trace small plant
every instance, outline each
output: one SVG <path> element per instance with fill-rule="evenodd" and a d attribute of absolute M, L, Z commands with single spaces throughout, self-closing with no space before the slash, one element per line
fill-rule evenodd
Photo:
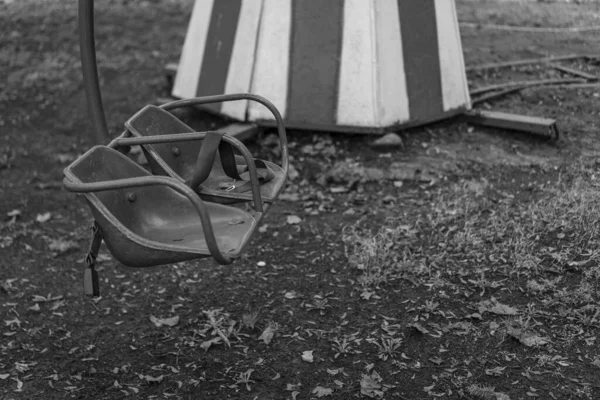
<path fill-rule="evenodd" d="M 254 383 L 256 382 L 250 379 L 251 374 L 255 371 L 253 369 L 249 369 L 245 372 L 241 373 L 238 374 L 235 384 L 245 384 L 248 391 L 252 390 L 251 389 L 249 385 L 250 383 Z"/>
<path fill-rule="evenodd" d="M 485 400 L 504 400 L 504 399 L 508 400 L 509 398 L 507 395 L 500 393 L 495 392 L 495 387 L 491 386 L 484 386 L 473 384 L 467 388 L 467 392 L 471 395 L 479 398 Z"/>
<path fill-rule="evenodd" d="M 361 340 L 357 338 L 357 334 L 352 335 L 348 335 L 344 336 L 341 340 L 338 338 L 332 339 L 332 350 L 336 352 L 333 358 L 337 358 L 340 355 L 355 354 L 360 352 L 352 347 L 355 343 L 356 345 L 360 344 Z"/>
<path fill-rule="evenodd" d="M 403 341 L 401 338 L 382 338 L 380 344 L 376 341 L 370 342 L 378 347 L 378 357 L 385 361 L 389 358 L 394 358 Z"/>
<path fill-rule="evenodd" d="M 245 314 L 242 315 L 242 322 L 243 324 L 251 329 L 254 329 L 259 317 L 259 311 L 254 311 L 249 313 Z"/>

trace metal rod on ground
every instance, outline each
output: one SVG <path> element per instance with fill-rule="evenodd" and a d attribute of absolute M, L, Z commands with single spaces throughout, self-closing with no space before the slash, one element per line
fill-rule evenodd
<path fill-rule="evenodd" d="M 470 66 L 466 68 L 466 72 L 473 71 L 492 69 L 525 65 L 534 64 L 547 63 L 555 61 L 566 61 L 575 59 L 588 58 L 592 58 L 588 55 L 576 54 L 570 54 L 572 55 L 559 56 L 542 58 L 518 60 L 501 62 L 483 64 L 479 65 Z"/>
<path fill-rule="evenodd" d="M 497 92 L 484 95 L 471 101 L 472 105 L 476 105 L 484 102 L 487 101 L 501 97 L 512 93 L 517 92 L 523 89 L 523 87 L 515 87 L 508 89 Z"/>
<path fill-rule="evenodd" d="M 556 64 L 551 63 L 548 65 L 557 70 L 571 75 L 580 77 L 585 79 L 589 81 L 596 81 L 599 79 L 598 76 L 582 71 L 575 69 Z"/>
<path fill-rule="evenodd" d="M 491 111 L 477 110 L 471 110 L 464 113 L 468 122 L 479 125 L 497 128 L 520 131 L 534 134 L 555 139 L 559 139 L 559 132 L 554 119 L 535 117 Z"/>
<path fill-rule="evenodd" d="M 94 136 L 94 140 L 96 144 L 106 143 L 109 139 L 109 135 L 101 97 L 97 68 L 96 53 L 94 34 L 94 0 L 79 0 L 78 7 L 79 41 L 83 78 L 88 107 L 88 110 L 92 125 Z"/>
<path fill-rule="evenodd" d="M 504 84 L 494 85 L 494 90 L 498 90 L 508 86 L 508 88 L 494 93 L 490 93 L 474 99 L 470 102 L 474 105 L 493 99 L 501 97 L 511 93 L 517 92 L 526 88 L 537 87 L 537 88 L 544 87 L 548 88 L 553 87 L 568 87 L 572 85 L 585 85 L 588 80 L 578 79 L 566 79 L 564 80 L 561 79 L 557 80 L 533 81 L 529 84 L 522 84 L 519 86 L 510 87 L 511 85 Z M 483 90 L 481 92 L 485 92 L 488 90 Z M 471 93 L 472 97 L 474 95 L 472 91 Z"/>
<path fill-rule="evenodd" d="M 496 90 L 507 89 L 514 87 L 527 88 L 525 87 L 539 86 L 560 84 L 573 83 L 583 83 L 587 81 L 587 79 L 579 78 L 567 78 L 565 79 L 557 79 L 535 80 L 527 81 L 509 82 L 498 84 L 488 86 L 474 89 L 470 91 L 470 95 L 472 96 Z"/>

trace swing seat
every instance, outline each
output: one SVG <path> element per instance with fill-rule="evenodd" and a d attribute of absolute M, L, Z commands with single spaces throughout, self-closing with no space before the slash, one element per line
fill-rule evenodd
<path fill-rule="evenodd" d="M 214 159 L 209 175 L 198 185 L 194 185 L 193 189 L 205 200 L 225 204 L 245 202 L 252 200 L 246 162 L 243 157 L 234 154 L 232 149 L 217 143 L 209 152 Z M 204 140 L 183 141 L 177 144 L 163 143 L 141 146 L 153 174 L 170 176 L 188 184 L 193 181 L 194 174 L 197 169 L 198 156 L 205 144 Z M 194 132 L 194 130 L 168 111 L 160 107 L 149 105 L 142 109 L 124 124 L 133 137 L 146 137 Z M 254 159 L 259 177 L 261 200 L 270 204 L 275 201 L 286 180 L 286 171 L 280 166 L 272 162 Z"/>
<path fill-rule="evenodd" d="M 192 190 L 181 182 L 170 177 L 152 175 L 120 152 L 107 146 L 94 146 L 65 169 L 65 187 L 71 191 L 83 193 L 110 251 L 119 262 L 130 267 L 147 267 L 168 264 L 205 257 L 212 257 L 222 264 L 227 264 L 240 255 L 251 236 L 262 216 L 262 212 L 249 212 L 227 205 L 205 202 Z"/>

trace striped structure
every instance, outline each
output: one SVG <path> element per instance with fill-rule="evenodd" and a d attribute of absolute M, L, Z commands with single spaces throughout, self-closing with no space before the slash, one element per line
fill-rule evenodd
<path fill-rule="evenodd" d="M 172 93 L 176 97 L 181 98 L 228 93 L 249 92 L 263 96 L 273 102 L 283 114 L 289 127 L 309 128 L 358 132 L 379 132 L 392 127 L 412 126 L 441 119 L 471 108 L 454 0 L 196 0 L 184 45 Z M 213 106 L 212 110 L 240 120 L 268 122 L 272 117 L 263 106 L 244 101 Z"/>

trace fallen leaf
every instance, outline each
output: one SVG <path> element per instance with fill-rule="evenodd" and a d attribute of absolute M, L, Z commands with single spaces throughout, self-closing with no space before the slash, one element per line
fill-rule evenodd
<path fill-rule="evenodd" d="M 51 213 L 49 212 L 45 212 L 47 213 L 39 214 L 36 217 L 36 221 L 40 223 L 44 223 L 51 219 Z"/>
<path fill-rule="evenodd" d="M 441 365 L 443 361 L 440 357 L 431 357 L 430 359 L 429 357 L 429 361 L 437 365 Z"/>
<path fill-rule="evenodd" d="M 491 312 L 498 315 L 517 315 L 519 311 L 517 309 L 501 303 L 497 301 L 493 296 L 490 300 L 482 301 L 479 306 L 479 312 L 482 313 L 486 311 Z"/>
<path fill-rule="evenodd" d="M 4 380 L 8 378 L 11 375 L 9 374 L 0 374 L 0 380 Z"/>
<path fill-rule="evenodd" d="M 360 297 L 366 300 L 370 300 L 370 298 L 376 293 L 372 291 L 368 291 L 367 289 L 364 289 L 360 295 Z"/>
<path fill-rule="evenodd" d="M 544 345 L 548 343 L 549 341 L 548 339 L 531 332 L 526 331 L 521 334 L 519 338 L 518 338 L 520 342 L 529 347 L 535 347 Z"/>
<path fill-rule="evenodd" d="M 333 390 L 331 389 L 319 386 L 317 386 L 311 393 L 316 395 L 319 398 L 327 396 L 331 396 L 333 392 Z"/>
<path fill-rule="evenodd" d="M 298 224 L 302 221 L 301 218 L 295 215 L 288 215 L 287 218 L 287 224 L 294 225 L 294 224 Z"/>
<path fill-rule="evenodd" d="M 507 367 L 502 367 L 498 366 L 498 367 L 487 369 L 485 371 L 486 374 L 492 376 L 501 376 L 506 368 Z"/>
<path fill-rule="evenodd" d="M 160 327 L 164 325 L 172 327 L 178 324 L 179 322 L 179 316 L 176 316 L 168 318 L 163 319 L 155 317 L 151 315 L 150 319 L 154 324 L 156 327 Z"/>
<path fill-rule="evenodd" d="M 341 372 L 343 372 L 344 368 L 340 368 L 338 369 L 328 369 L 325 371 L 329 374 L 334 376 L 340 373 Z"/>
<path fill-rule="evenodd" d="M 421 333 L 424 334 L 426 334 L 430 332 L 420 324 L 418 323 L 412 323 L 407 326 L 415 329 Z"/>
<path fill-rule="evenodd" d="M 303 361 L 312 363 L 314 360 L 313 353 L 312 349 L 311 351 L 305 351 L 303 352 L 301 357 Z"/>
<path fill-rule="evenodd" d="M 371 398 L 383 398 L 384 393 L 382 389 L 381 391 L 382 385 L 373 377 L 362 373 L 362 378 L 360 382 L 361 389 L 361 393 Z"/>
<path fill-rule="evenodd" d="M 269 324 L 262 333 L 259 337 L 258 340 L 263 340 L 266 345 L 270 344 L 274 336 L 275 331 L 276 331 L 275 327 L 271 324 Z"/>
<path fill-rule="evenodd" d="M 293 291 L 286 292 L 284 295 L 285 298 L 288 299 L 294 299 L 299 297 L 298 293 L 296 291 L 292 290 Z"/>
<path fill-rule="evenodd" d="M 212 339 L 201 343 L 200 346 L 201 348 L 205 350 L 205 352 L 213 345 L 219 344 L 220 343 L 222 339 L 220 337 L 216 337 Z"/>
<path fill-rule="evenodd" d="M 149 375 L 144 375 L 138 374 L 139 378 L 145 380 L 150 383 L 159 383 L 164 379 L 164 375 L 161 375 L 157 377 L 156 378 Z"/>
<path fill-rule="evenodd" d="M 79 245 L 75 242 L 70 240 L 66 240 L 58 239 L 56 240 L 52 240 L 49 245 L 49 249 L 58 253 L 59 254 L 63 254 L 72 250 L 78 249 Z"/>

